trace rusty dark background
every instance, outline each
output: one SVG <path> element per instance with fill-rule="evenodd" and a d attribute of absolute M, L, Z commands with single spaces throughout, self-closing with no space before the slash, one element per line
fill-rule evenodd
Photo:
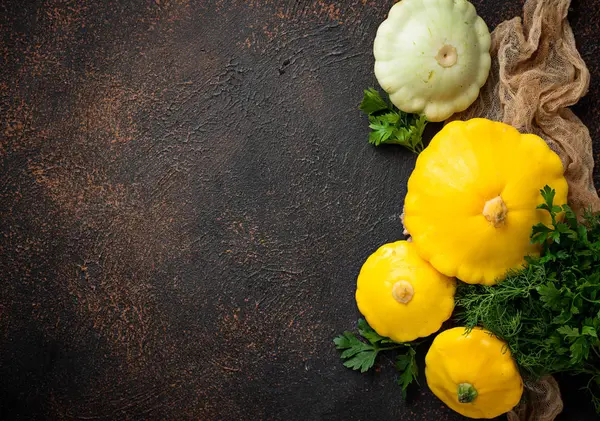
<path fill-rule="evenodd" d="M 0 175 L 0 419 L 10 420 L 460 420 L 425 387 L 411 391 L 407 404 L 401 400 L 391 360 L 383 359 L 377 372 L 365 376 L 343 368 L 330 340 L 335 334 L 353 327 L 358 315 L 353 299 L 355 278 L 363 261 L 378 245 L 402 237 L 398 217 L 415 156 L 394 146 L 376 149 L 366 143 L 367 123 L 357 109 L 364 88 L 375 84 L 371 47 L 375 32 L 393 1 L 146 0 L 132 1 L 63 0 L 0 0 Z M 574 0 L 570 18 L 578 44 L 593 76 L 589 94 L 574 109 L 590 129 L 598 155 L 600 148 L 600 5 L 597 0 Z M 560 420 L 591 420 L 596 418 L 578 382 L 560 379 L 567 407 Z M 490 27 L 521 13 L 522 1 L 477 0 L 473 2 Z"/>

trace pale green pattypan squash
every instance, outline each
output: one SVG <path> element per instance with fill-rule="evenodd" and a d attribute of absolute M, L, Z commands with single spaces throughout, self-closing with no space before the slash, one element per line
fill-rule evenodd
<path fill-rule="evenodd" d="M 443 121 L 455 113 L 465 110 L 475 101 L 489 74 L 491 60 L 489 52 L 491 40 L 487 25 L 477 14 L 473 5 L 465 0 L 402 0 L 391 8 L 387 19 L 380 25 L 374 42 L 375 74 L 380 85 L 390 96 L 392 102 L 403 112 L 423 114 L 431 122 Z"/>

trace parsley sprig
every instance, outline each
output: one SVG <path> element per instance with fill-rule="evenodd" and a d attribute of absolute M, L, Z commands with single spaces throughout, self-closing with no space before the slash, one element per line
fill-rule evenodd
<path fill-rule="evenodd" d="M 600 216 L 586 212 L 581 223 L 568 205 L 554 206 L 555 191 L 547 186 L 541 191 L 544 201 L 538 208 L 547 211 L 551 218 L 550 227 L 540 223 L 534 226 L 531 237 L 532 242 L 542 245 L 541 257 L 527 257 L 527 267 L 511 272 L 498 286 L 461 285 L 457 292 L 458 321 L 470 327 L 480 325 L 506 341 L 511 352 L 524 375 L 532 379 L 555 373 L 581 374 L 589 376 L 588 388 L 592 393 L 596 409 L 600 412 L 600 281 Z"/>
<path fill-rule="evenodd" d="M 378 91 L 373 88 L 370 88 L 364 91 L 364 96 L 359 108 L 363 112 L 368 115 L 371 131 L 369 135 L 369 143 L 378 146 L 382 144 L 399 144 L 418 154 L 424 149 L 422 138 L 427 121 L 424 116 L 402 112 L 392 104 L 385 101 L 381 96 Z"/>
<path fill-rule="evenodd" d="M 344 366 L 364 373 L 374 366 L 376 359 L 380 352 L 403 349 L 407 352 L 396 355 L 395 367 L 400 374 L 398 382 L 402 389 L 402 395 L 406 398 L 406 392 L 409 385 L 417 381 L 418 373 L 418 369 L 416 361 L 416 352 L 412 345 L 407 343 L 398 343 L 388 338 L 380 336 L 372 329 L 364 319 L 359 319 L 358 324 L 358 332 L 362 340 L 353 332 L 347 331 L 333 339 L 337 349 L 342 351 L 340 358 L 344 360 Z"/>

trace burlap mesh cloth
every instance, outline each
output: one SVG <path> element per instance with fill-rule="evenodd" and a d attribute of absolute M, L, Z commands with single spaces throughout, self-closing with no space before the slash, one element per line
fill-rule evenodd
<path fill-rule="evenodd" d="M 587 91 L 590 79 L 589 72 L 576 47 L 573 34 L 567 19 L 568 10 L 571 0 L 527 0 L 524 6 L 522 20 L 518 17 L 500 24 L 492 33 L 492 66 L 489 78 L 475 103 L 469 109 L 451 118 L 463 120 L 475 117 L 483 117 L 507 123 L 524 132 L 538 134 L 561 157 L 569 187 L 569 203 L 578 213 L 590 206 L 595 211 L 600 211 L 600 200 L 593 184 L 593 168 L 594 164 L 591 139 L 588 129 L 568 107 L 576 103 Z M 547 377 L 534 384 L 526 384 L 523 402 L 508 414 L 508 421 L 553 421 L 564 408 L 558 385 L 552 377 Z"/>
<path fill-rule="evenodd" d="M 554 420 L 563 409 L 563 403 L 561 398 L 559 386 L 553 377 L 547 375 L 535 384 L 525 384 L 525 394 L 523 402 L 507 414 L 508 421 L 549 421 Z"/>

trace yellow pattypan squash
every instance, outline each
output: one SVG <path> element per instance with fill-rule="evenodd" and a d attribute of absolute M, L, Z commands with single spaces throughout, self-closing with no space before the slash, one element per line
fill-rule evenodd
<path fill-rule="evenodd" d="M 540 222 L 550 224 L 548 212 L 535 208 L 544 201 L 539 191 L 547 184 L 556 191 L 554 203 L 559 206 L 566 203 L 568 189 L 560 159 L 540 137 L 530 134 L 521 134 L 514 128 L 506 124 L 485 119 L 473 119 L 466 121 L 454 121 L 445 126 L 418 157 L 415 168 L 409 179 L 404 211 L 404 223 L 413 240 L 418 253 L 436 269 L 447 276 L 454 276 L 467 283 L 494 284 L 505 276 L 507 270 L 521 267 L 525 262 L 524 255 L 539 255 L 539 247 L 530 243 L 531 227 Z"/>
<path fill-rule="evenodd" d="M 428 386 L 435 395 L 454 411 L 471 418 L 494 418 L 509 411 L 519 403 L 523 390 L 523 382 L 516 365 L 504 342 L 478 327 L 467 334 L 463 326 L 444 331 L 436 336 L 426 356 L 426 365 L 425 372 Z"/>
<path fill-rule="evenodd" d="M 420 337 L 425 337 L 439 330 L 443 322 L 450 317 L 454 307 L 454 297 L 456 286 L 455 280 L 440 274 L 417 254 L 412 243 L 405 241 L 399 241 L 382 246 L 369 257 L 362 267 L 357 280 L 356 300 L 359 309 L 369 324 L 379 335 L 388 337 L 397 342 L 408 342 Z"/>

